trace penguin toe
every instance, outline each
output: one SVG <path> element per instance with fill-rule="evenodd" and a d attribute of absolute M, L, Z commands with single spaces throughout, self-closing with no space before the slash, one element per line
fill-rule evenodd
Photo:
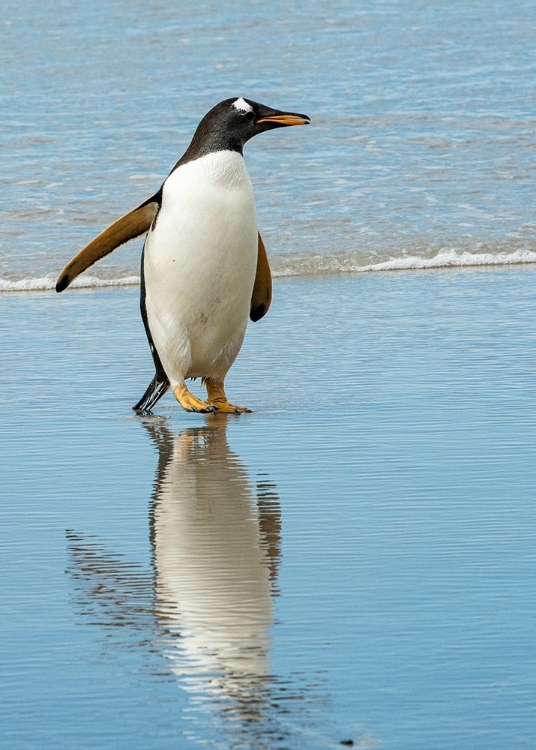
<path fill-rule="evenodd" d="M 212 404 L 218 413 L 233 414 L 252 413 L 251 409 L 244 406 L 240 406 L 234 405 L 226 401 L 224 402 L 220 401 Z"/>
<path fill-rule="evenodd" d="M 195 411 L 199 413 L 214 414 L 218 411 L 216 407 L 212 405 L 208 404 L 205 407 L 197 409 L 192 409 L 192 411 Z"/>

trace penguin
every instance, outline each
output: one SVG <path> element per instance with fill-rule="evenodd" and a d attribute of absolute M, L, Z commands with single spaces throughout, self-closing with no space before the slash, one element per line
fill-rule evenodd
<path fill-rule="evenodd" d="M 268 312 L 272 294 L 272 278 L 266 250 L 258 229 L 253 189 L 243 156 L 244 144 L 255 135 L 272 129 L 310 123 L 309 116 L 274 109 L 240 96 L 224 100 L 211 109 L 201 120 L 188 147 L 155 194 L 112 224 L 80 251 L 64 268 L 57 280 L 56 291 L 61 293 L 81 273 L 125 242 L 147 233 L 142 254 L 140 310 L 155 368 L 155 375 L 142 397 L 133 408 L 139 414 L 148 414 L 170 387 L 179 404 L 188 412 L 240 414 L 250 409 L 229 403 L 224 388 L 225 377 L 241 349 L 248 320 L 258 321 Z M 201 400 L 189 391 L 185 381 L 200 377 L 207 390 L 207 400 Z"/>

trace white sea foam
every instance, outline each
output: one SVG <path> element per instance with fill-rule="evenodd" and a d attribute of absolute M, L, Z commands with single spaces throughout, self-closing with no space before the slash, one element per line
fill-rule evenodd
<path fill-rule="evenodd" d="M 408 254 L 397 256 L 385 254 L 383 259 L 380 255 L 377 260 L 370 262 L 370 256 L 366 256 L 369 262 L 364 262 L 363 254 L 359 253 L 352 254 L 317 256 L 301 256 L 297 258 L 292 256 L 280 256 L 281 264 L 273 263 L 274 276 L 290 276 L 319 275 L 337 273 L 359 273 L 404 270 L 412 270 L 490 266 L 499 266 L 536 263 L 536 252 L 525 249 L 496 252 L 478 252 L 460 251 L 453 248 L 442 248 L 433 256 Z"/>
<path fill-rule="evenodd" d="M 339 254 L 313 255 L 276 254 L 271 257 L 272 272 L 274 277 L 291 277 L 340 273 L 370 273 L 388 271 L 416 271 L 428 269 L 461 268 L 488 266 L 503 266 L 523 264 L 536 264 L 536 251 L 521 249 L 509 251 L 494 251 L 477 252 L 461 251 L 454 248 L 443 248 L 433 255 L 410 254 L 397 256 L 384 253 L 371 262 L 370 256 L 359 252 Z M 13 279 L 0 278 L 0 292 L 50 291 L 55 288 L 55 278 L 48 277 Z M 82 275 L 73 282 L 70 288 L 94 288 L 138 285 L 140 281 L 139 275 L 132 275 L 108 278 L 102 278 L 92 275 Z"/>
<path fill-rule="evenodd" d="M 414 256 L 395 258 L 366 266 L 361 267 L 359 271 L 410 270 L 430 269 L 437 268 L 487 266 L 536 263 L 536 252 L 528 250 L 519 250 L 508 252 L 490 253 L 492 252 L 474 253 L 466 251 L 461 252 L 451 248 L 445 248 L 430 258 Z"/>
<path fill-rule="evenodd" d="M 50 291 L 55 289 L 56 279 L 51 277 L 27 278 L 16 280 L 5 279 L 0 277 L 0 292 Z M 70 286 L 70 288 L 93 288 L 123 286 L 129 286 L 139 284 L 141 278 L 135 275 L 116 278 L 101 279 L 95 276 L 88 275 L 78 277 Z"/>

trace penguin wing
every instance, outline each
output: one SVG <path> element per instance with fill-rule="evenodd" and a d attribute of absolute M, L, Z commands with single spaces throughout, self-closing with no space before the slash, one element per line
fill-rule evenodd
<path fill-rule="evenodd" d="M 272 279 L 270 267 L 265 247 L 259 232 L 258 237 L 258 254 L 256 274 L 252 295 L 250 307 L 250 319 L 254 322 L 258 321 L 267 313 L 271 303 L 272 297 Z"/>
<path fill-rule="evenodd" d="M 75 278 L 96 262 L 107 255 L 119 246 L 147 232 L 151 225 L 159 209 L 161 201 L 160 193 L 157 193 L 139 206 L 114 222 L 87 245 L 65 266 L 58 278 L 56 285 L 56 292 L 63 292 Z"/>

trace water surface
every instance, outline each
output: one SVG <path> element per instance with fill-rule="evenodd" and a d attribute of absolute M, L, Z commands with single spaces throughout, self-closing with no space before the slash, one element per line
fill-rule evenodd
<path fill-rule="evenodd" d="M 0 61 L 4 76 L 0 94 L 2 103 L 3 229 L 0 289 L 50 288 L 54 277 L 75 252 L 107 224 L 154 193 L 186 147 L 198 121 L 215 103 L 229 96 L 242 96 L 311 115 L 313 126 L 264 134 L 247 145 L 246 154 L 257 196 L 260 226 L 277 275 L 388 268 L 536 261 L 534 203 L 536 156 L 536 6 L 530 0 L 433 3 L 407 0 L 355 3 L 340 0 L 292 5 L 280 1 L 233 7 L 212 1 L 173 5 L 157 2 L 9 2 L 3 7 Z M 94 269 L 86 284 L 137 282 L 140 243 L 134 243 Z"/>
<path fill-rule="evenodd" d="M 409 2 L 250 4 L 234 8 L 216 3 L 18 2 L 7 1 L 1 18 L 2 178 L 0 285 L 2 306 L 0 391 L 3 395 L 1 545 L 3 579 L 0 702 L 0 745 L 11 750 L 54 748 L 289 750 L 353 747 L 437 750 L 527 748 L 535 746 L 535 419 L 534 238 L 536 11 L 533 2 Z M 153 374 L 133 288 L 44 294 L 66 261 L 107 224 L 154 192 L 185 148 L 201 115 L 227 96 L 243 96 L 311 115 L 313 125 L 264 135 L 247 145 L 246 156 L 257 196 L 259 221 L 276 276 L 302 277 L 277 281 L 271 314 L 251 330 L 228 382 L 229 397 L 252 408 L 253 414 L 227 419 L 185 415 L 167 395 L 151 420 L 139 420 L 130 410 Z M 140 241 L 112 255 L 79 281 L 90 286 L 137 284 Z M 332 276 L 336 272 L 524 262 L 529 266 L 493 270 Z"/>
<path fill-rule="evenodd" d="M 229 378 L 229 395 L 253 408 L 253 414 L 226 419 L 184 414 L 167 395 L 151 420 L 139 420 L 129 411 L 152 374 L 134 289 L 80 291 L 60 296 L 45 294 L 4 295 L 2 332 L 4 417 L 2 434 L 2 567 L 3 573 L 0 737 L 5 748 L 233 748 L 334 748 L 351 739 L 357 747 L 496 750 L 532 746 L 536 736 L 534 638 L 536 407 L 535 399 L 536 335 L 533 323 L 534 270 L 515 269 L 388 274 L 278 281 L 271 315 L 248 331 L 245 346 Z"/>

